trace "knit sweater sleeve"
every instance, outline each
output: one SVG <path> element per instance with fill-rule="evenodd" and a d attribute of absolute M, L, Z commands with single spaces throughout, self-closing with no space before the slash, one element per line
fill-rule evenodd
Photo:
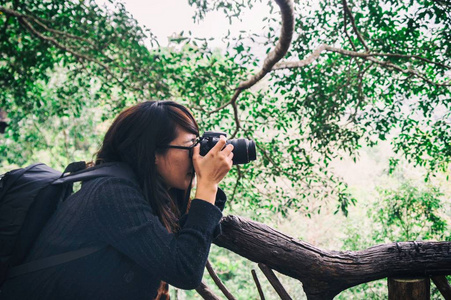
<path fill-rule="evenodd" d="M 176 287 L 184 289 L 194 289 L 200 284 L 211 244 L 213 232 L 222 215 L 221 211 L 215 206 L 205 201 L 197 199 L 192 200 L 189 216 L 177 235 L 169 233 L 156 216 L 138 188 L 126 180 L 115 178 L 110 178 L 102 180 L 92 193 L 93 212 L 93 218 L 99 239 L 109 244 L 117 250 L 134 261 L 140 266 L 158 278 Z"/>

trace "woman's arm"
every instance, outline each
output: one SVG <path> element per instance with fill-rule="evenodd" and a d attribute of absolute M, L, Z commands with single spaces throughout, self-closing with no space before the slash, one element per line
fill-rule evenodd
<path fill-rule="evenodd" d="M 131 259 L 150 273 L 176 287 L 187 289 L 196 288 L 200 283 L 210 247 L 214 231 L 222 215 L 221 211 L 215 206 L 204 200 L 194 199 L 185 223 L 177 235 L 169 233 L 154 214 L 138 188 L 132 183 L 126 180 L 114 178 L 104 179 L 92 195 L 94 228 L 98 233 L 98 238 L 102 241 L 111 245 L 117 250 Z"/>

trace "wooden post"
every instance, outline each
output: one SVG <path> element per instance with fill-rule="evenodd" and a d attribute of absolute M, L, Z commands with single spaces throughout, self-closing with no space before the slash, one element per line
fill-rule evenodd
<path fill-rule="evenodd" d="M 388 278 L 388 300 L 430 300 L 430 281 L 429 276 L 425 278 Z"/>

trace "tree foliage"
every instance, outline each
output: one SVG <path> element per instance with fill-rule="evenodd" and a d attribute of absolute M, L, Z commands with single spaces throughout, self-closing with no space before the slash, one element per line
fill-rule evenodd
<path fill-rule="evenodd" d="M 311 2 L 269 1 L 272 13 L 265 18 L 267 32 L 237 37 L 229 41 L 230 47 L 225 54 L 211 50 L 206 40 L 180 34 L 168 48 L 159 47 L 149 30 L 141 28 L 120 2 L 111 0 L 103 7 L 92 1 L 2 1 L 0 7 L 1 52 L 0 73 L 0 107 L 8 113 L 9 127 L 0 146 L 3 161 L 20 165 L 41 158 L 40 152 L 51 147 L 59 154 L 53 165 L 60 166 L 87 153 L 93 154 L 108 120 L 124 107 L 141 99 L 172 99 L 189 105 L 203 129 L 220 129 L 235 137 L 256 139 L 259 154 L 257 162 L 233 170 L 233 175 L 226 184 L 232 192 L 232 198 L 252 206 L 284 212 L 293 208 L 311 213 L 313 205 L 310 201 L 328 197 L 338 200 L 337 211 L 347 212 L 348 205 L 354 202 L 344 182 L 330 171 L 329 165 L 334 159 L 350 156 L 357 160 L 361 145 L 376 145 L 379 141 L 393 138 L 393 149 L 396 154 L 390 161 L 393 168 L 402 157 L 433 172 L 446 169 L 451 155 L 449 121 L 451 16 L 448 2 L 442 1 L 329 1 Z M 242 10 L 257 3 L 253 1 L 191 1 L 199 21 L 211 10 L 221 10 L 233 23 Z M 293 39 L 283 60 L 276 64 L 264 62 L 253 54 L 252 47 L 263 42 L 271 56 L 286 39 L 279 33 L 281 26 L 285 31 L 290 9 L 295 20 Z M 257 73 L 261 66 L 267 82 L 250 89 L 241 87 L 251 75 Z M 150 49 L 145 44 L 150 40 L 154 47 Z M 278 6 L 283 10 L 281 19 Z"/>
<path fill-rule="evenodd" d="M 280 67 L 290 67 L 290 74 L 275 72 L 274 83 L 284 95 L 289 111 L 298 124 L 303 124 L 299 132 L 307 134 L 306 141 L 329 160 L 340 155 L 338 149 L 355 156 L 362 144 L 373 145 L 390 137 L 394 137 L 393 147 L 395 151 L 417 165 L 427 166 L 431 171 L 446 169 L 449 159 L 449 141 L 450 57 L 450 5 L 437 1 L 416 2 L 412 1 L 322 1 L 316 11 L 298 10 L 301 16 L 297 18 L 297 35 L 287 60 L 307 57 L 318 47 L 325 46 L 321 56 L 313 64 L 297 67 L 295 60 Z"/>
<path fill-rule="evenodd" d="M 7 113 L 9 125 L 4 135 L 0 135 L 0 171 L 39 160 L 61 168 L 72 160 L 90 159 L 97 149 L 103 134 L 112 118 L 125 107 L 143 99 L 172 99 L 190 107 L 203 130 L 221 130 L 236 138 L 251 138 L 257 141 L 258 161 L 233 169 L 224 184 L 231 199 L 230 209 L 249 216 L 275 211 L 283 215 L 294 209 L 309 214 L 320 211 L 323 203 L 318 199 L 336 199 L 336 210 L 347 214 L 349 206 L 355 202 L 346 185 L 330 168 L 331 162 L 348 157 L 357 160 L 362 146 L 374 146 L 385 140 L 391 141 L 393 153 L 389 166 L 392 172 L 403 159 L 427 169 L 430 175 L 448 169 L 451 156 L 450 104 L 451 95 L 451 8 L 449 1 L 389 0 L 296 1 L 280 0 L 266 2 L 271 10 L 264 20 L 264 32 L 242 32 L 238 37 L 226 37 L 229 47 L 223 52 L 211 49 L 207 40 L 182 32 L 166 47 L 161 47 L 148 29 L 140 27 L 120 1 L 110 0 L 101 6 L 93 0 L 32 0 L 28 1 L 0 0 L 0 109 Z M 411 238 L 415 225 L 424 224 L 429 230 L 414 232 L 430 238 L 444 231 L 445 222 L 435 213 L 442 208 L 438 192 L 433 189 L 422 191 L 410 185 L 398 191 L 384 190 L 376 221 L 388 226 L 375 239 L 385 239 L 391 229 L 410 223 L 409 232 L 400 230 L 402 238 Z M 242 11 L 263 2 L 255 0 L 188 0 L 196 10 L 195 20 L 200 22 L 211 11 L 222 11 L 231 23 L 241 18 Z M 267 49 L 268 59 L 257 56 L 253 50 L 261 45 Z M 221 274 L 225 281 L 229 274 Z"/>
<path fill-rule="evenodd" d="M 408 183 L 403 183 L 398 190 L 380 189 L 380 195 L 381 201 L 379 206 L 376 210 L 374 217 L 382 225 L 382 229 L 374 240 L 377 242 L 383 242 L 388 238 L 389 241 L 415 240 L 428 240 L 432 239 L 439 240 L 445 240 L 446 221 L 440 215 L 440 211 L 443 206 L 443 201 L 440 199 L 443 194 L 435 187 L 420 189 Z"/>

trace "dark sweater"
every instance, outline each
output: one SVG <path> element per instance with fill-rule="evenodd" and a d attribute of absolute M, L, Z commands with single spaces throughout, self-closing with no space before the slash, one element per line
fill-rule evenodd
<path fill-rule="evenodd" d="M 181 229 L 177 235 L 168 233 L 146 201 L 137 184 L 128 180 L 116 178 L 98 178 L 84 183 L 80 191 L 68 198 L 57 211 L 43 230 L 27 259 L 30 261 L 90 246 L 109 245 L 103 249 L 83 258 L 54 267 L 20 276 L 6 281 L 2 287 L 0 299 L 154 299 L 161 280 L 183 289 L 195 289 L 200 283 L 214 232 L 222 215 L 220 208 L 198 198 L 192 201 L 189 213 L 184 219 Z M 219 206 L 223 207 L 225 199 L 220 199 Z M 224 198 L 224 193 L 219 193 Z"/>

